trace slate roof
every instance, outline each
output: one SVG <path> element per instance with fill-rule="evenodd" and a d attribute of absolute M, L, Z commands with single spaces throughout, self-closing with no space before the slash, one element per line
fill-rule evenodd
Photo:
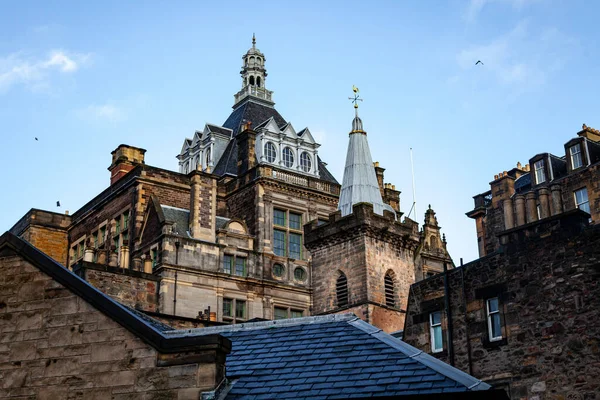
<path fill-rule="evenodd" d="M 362 321 L 352 314 L 343 314 L 205 328 L 165 332 L 167 336 L 193 336 L 218 333 L 233 341 L 233 348 L 226 361 L 227 377 L 233 384 L 225 398 L 229 400 L 252 398 L 287 398 L 324 399 L 379 396 L 395 396 L 445 394 L 489 390 L 490 386 L 461 371 L 442 362 Z M 486 399 L 493 398 L 492 392 L 485 392 Z"/>
<path fill-rule="evenodd" d="M 254 102 L 248 99 L 232 112 L 223 125 L 224 128 L 232 129 L 234 138 L 238 134 L 244 121 L 251 121 L 253 127 L 257 127 L 272 117 L 279 127 L 288 124 L 275 108 Z M 237 140 L 231 140 L 222 155 L 212 173 L 221 176 L 226 174 L 237 175 Z M 338 184 L 337 180 L 333 176 L 327 169 L 324 164 L 319 158 L 318 162 L 320 179 Z"/>
<path fill-rule="evenodd" d="M 166 221 L 173 224 L 173 233 L 181 235 L 186 236 L 189 229 L 189 210 L 182 209 L 164 205 L 161 205 L 162 211 L 164 215 Z"/>
<path fill-rule="evenodd" d="M 221 127 L 216 125 L 207 123 L 208 124 L 206 124 L 211 132 L 221 133 L 222 134 L 228 136 L 232 135 L 232 130 L 228 128 Z"/>

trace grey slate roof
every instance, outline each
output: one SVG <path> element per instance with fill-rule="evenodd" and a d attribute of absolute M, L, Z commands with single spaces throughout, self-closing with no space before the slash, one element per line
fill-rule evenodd
<path fill-rule="evenodd" d="M 233 344 L 232 352 L 226 357 L 227 378 L 234 382 L 225 399 L 268 398 L 290 398 L 323 399 L 357 397 L 435 394 L 488 390 L 490 386 L 436 359 L 364 322 L 351 314 L 342 314 L 206 328 L 165 332 L 167 336 L 193 336 L 218 333 L 231 340 Z"/>
<path fill-rule="evenodd" d="M 232 112 L 223 125 L 224 128 L 232 129 L 234 138 L 238 134 L 244 121 L 251 121 L 253 127 L 257 127 L 272 117 L 279 127 L 288 124 L 275 108 L 254 102 L 248 99 Z M 231 140 L 224 151 L 213 171 L 214 174 L 221 176 L 226 174 L 237 175 L 237 140 Z M 320 179 L 338 184 L 337 180 L 330 173 L 320 159 L 318 161 Z"/>
<path fill-rule="evenodd" d="M 180 235 L 186 236 L 189 229 L 189 210 L 182 209 L 164 205 L 161 205 L 162 210 L 166 221 L 173 224 L 173 232 Z"/>

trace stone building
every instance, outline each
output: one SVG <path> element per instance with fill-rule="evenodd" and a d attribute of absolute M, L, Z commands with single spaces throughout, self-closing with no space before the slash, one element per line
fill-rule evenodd
<path fill-rule="evenodd" d="M 349 314 L 241 324 L 207 328 L 177 330 L 156 321 L 142 313 L 121 304 L 92 286 L 21 238 L 6 232 L 0 239 L 0 398 L 19 399 L 130 399 L 221 399 L 228 400 L 254 398 L 272 399 L 287 398 L 329 399 L 350 397 L 364 399 L 379 396 L 389 399 L 439 399 L 454 400 L 473 399 L 506 400 L 506 394 L 426 354 L 418 354 L 416 349 Z"/>
<path fill-rule="evenodd" d="M 577 208 L 581 209 L 590 214 L 592 224 L 600 222 L 600 131 L 589 127 L 584 124 L 581 131 L 564 145 L 565 155 L 558 156 L 548 153 L 537 154 L 523 167 L 519 162 L 514 169 L 498 173 L 490 184 L 490 190 L 474 196 L 475 208 L 466 215 L 476 220 L 476 224 L 479 256 L 483 257 L 496 251 L 500 245 L 498 235 L 502 231 L 527 224 Z"/>
<path fill-rule="evenodd" d="M 426 279 L 411 286 L 403 340 L 412 345 L 476 377 L 506 390 L 512 399 L 600 399 L 600 323 L 597 316 L 600 305 L 600 225 L 589 226 L 589 214 L 576 209 L 502 232 L 499 236 L 499 251 L 443 274 Z"/>
<path fill-rule="evenodd" d="M 441 271 L 443 264 L 452 265 L 433 210 L 427 210 L 424 228 L 419 232 L 418 223 L 407 219 L 400 223 L 400 192 L 384 181 L 384 169 L 372 161 L 360 119 L 356 117 L 350 138 L 349 157 L 361 148 L 361 172 L 354 177 L 369 176 L 369 198 L 364 197 L 363 189 L 345 172 L 344 185 L 339 185 L 319 156 L 318 146 L 307 127 L 298 131 L 275 110 L 272 91 L 266 88 L 265 56 L 257 48 L 253 37 L 252 47 L 242 57 L 242 88 L 234 97 L 233 110 L 222 126 L 207 124 L 190 139 L 185 139 L 178 159 L 179 173 L 146 165 L 144 149 L 122 144 L 112 152 L 109 187 L 70 216 L 32 209 L 11 230 L 100 289 L 127 305 L 143 310 L 168 323 L 177 326 L 208 325 L 195 320 L 217 323 L 238 323 L 257 318 L 269 320 L 338 312 L 349 307 L 365 319 L 390 331 L 400 329 L 403 323 L 408 287 L 414 281 Z M 372 269 L 362 270 L 360 283 L 350 270 L 348 307 L 331 300 L 337 286 L 327 270 L 341 262 L 336 249 L 329 247 L 329 257 L 316 259 L 311 252 L 324 245 L 308 238 L 303 228 L 309 222 L 316 233 L 318 225 L 350 246 L 357 240 L 370 241 L 364 252 Z M 357 239 L 347 232 L 332 232 L 345 224 L 364 225 L 366 214 L 369 234 Z M 358 213 L 352 213 L 358 203 L 371 203 Z M 362 294 L 353 287 L 362 284 Z M 329 292 L 326 302 L 319 296 Z"/>

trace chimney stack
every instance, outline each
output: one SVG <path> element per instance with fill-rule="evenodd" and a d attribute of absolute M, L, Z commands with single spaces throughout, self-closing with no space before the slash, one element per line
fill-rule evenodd
<path fill-rule="evenodd" d="M 144 157 L 146 150 L 123 144 L 120 144 L 112 153 L 112 162 L 108 169 L 111 172 L 110 183 L 112 185 L 121 178 L 137 166 L 137 165 L 144 164 Z"/>

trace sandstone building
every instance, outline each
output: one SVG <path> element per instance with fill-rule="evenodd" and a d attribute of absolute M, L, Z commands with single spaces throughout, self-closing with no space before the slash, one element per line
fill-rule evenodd
<path fill-rule="evenodd" d="M 565 155 L 559 156 L 548 153 L 540 153 L 531 158 L 524 167 L 519 162 L 515 168 L 495 175 L 488 191 L 474 196 L 475 208 L 466 215 L 476 220 L 479 257 L 493 253 L 500 245 L 498 234 L 503 231 L 530 223 L 574 209 L 579 208 L 590 214 L 592 224 L 599 223 L 600 216 L 600 131 L 589 127 L 584 124 L 581 131 L 564 145 Z"/>
<path fill-rule="evenodd" d="M 254 398 L 273 399 L 285 398 L 328 399 L 352 397 L 362 399 L 378 396 L 389 399 L 474 399 L 505 400 L 506 396 L 488 385 L 410 346 L 349 314 L 240 324 L 209 328 L 176 330 L 123 305 L 101 292 L 25 241 L 8 232 L 0 237 L 0 398 L 131 400 L 144 399 L 223 399 L 228 400 Z"/>
<path fill-rule="evenodd" d="M 346 170 L 341 186 L 319 157 L 319 147 L 308 128 L 298 130 L 276 110 L 272 92 L 266 86 L 265 55 L 259 51 L 253 38 L 252 47 L 242 56 L 242 89 L 234 95 L 233 111 L 221 126 L 207 124 L 190 139 L 185 139 L 178 158 L 178 173 L 146 165 L 144 149 L 122 144 L 111 153 L 110 186 L 70 216 L 32 209 L 11 230 L 109 295 L 175 326 L 193 326 L 243 322 L 257 318 L 270 320 L 351 311 L 390 332 L 403 327 L 409 284 L 442 271 L 444 263 L 453 266 L 433 210 L 427 210 L 422 231 L 410 218 L 401 222 L 400 192 L 384 181 L 384 169 L 372 161 L 361 119 L 356 116 L 350 136 L 347 164 L 356 166 Z M 368 185 L 362 186 L 359 177 L 368 177 Z"/>

